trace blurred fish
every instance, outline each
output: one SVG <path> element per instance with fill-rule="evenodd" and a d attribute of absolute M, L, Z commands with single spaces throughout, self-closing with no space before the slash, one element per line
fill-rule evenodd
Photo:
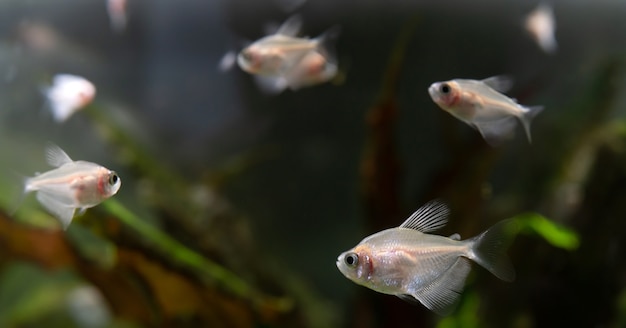
<path fill-rule="evenodd" d="M 112 314 L 102 293 L 95 287 L 88 285 L 80 285 L 71 290 L 66 297 L 66 303 L 69 313 L 74 320 L 77 327 L 86 328 L 93 328 L 110 327 L 112 321 Z"/>
<path fill-rule="evenodd" d="M 95 86 L 89 81 L 82 77 L 68 74 L 59 74 L 54 76 L 52 86 L 44 90 L 46 96 L 54 119 L 58 122 L 63 122 L 69 118 L 73 113 L 89 104 L 94 99 L 96 92 Z"/>
<path fill-rule="evenodd" d="M 277 32 L 255 42 L 243 49 L 237 57 L 237 62 L 242 70 L 259 77 L 258 81 L 262 88 L 271 91 L 281 91 L 286 88 L 297 89 L 330 80 L 336 74 L 337 66 L 334 59 L 329 50 L 329 43 L 337 37 L 339 28 L 333 28 L 314 39 L 296 37 L 302 24 L 298 16 L 293 16 L 280 26 Z"/>
<path fill-rule="evenodd" d="M 123 32 L 126 28 L 128 19 L 127 10 L 127 0 L 107 0 L 107 11 L 109 16 L 111 28 L 116 32 Z"/>
<path fill-rule="evenodd" d="M 427 234 L 445 226 L 450 211 L 446 205 L 437 201 L 431 201 L 420 208 L 398 227 L 385 230 L 367 237 L 356 246 L 340 255 L 335 263 L 344 276 L 356 283 L 381 293 L 394 295 L 411 302 L 418 301 L 431 310 L 441 315 L 449 314 L 454 308 L 464 287 L 465 280 L 471 268 L 470 260 L 475 261 L 499 278 L 506 281 L 514 281 L 515 272 L 505 253 L 506 248 L 504 229 L 508 221 L 502 221 L 478 236 L 462 241 L 457 233 L 449 237 Z"/>
<path fill-rule="evenodd" d="M 59 219 L 64 229 L 68 227 L 77 208 L 83 213 L 87 208 L 95 206 L 117 193 L 121 185 L 121 180 L 115 172 L 97 164 L 85 161 L 73 161 L 62 149 L 55 145 L 49 145 L 46 150 L 47 163 L 56 168 L 29 178 L 25 179 L 24 193 L 37 192 L 36 197 L 42 205 Z"/>
<path fill-rule="evenodd" d="M 555 37 L 555 30 L 556 26 L 553 11 L 550 5 L 542 3 L 525 18 L 525 28 L 544 52 L 549 53 L 555 53 L 558 47 Z"/>
<path fill-rule="evenodd" d="M 530 126 L 531 120 L 544 108 L 540 106 L 532 107 L 525 107 L 517 103 L 515 99 L 510 98 L 499 92 L 507 92 L 513 84 L 511 80 L 500 75 L 482 80 L 472 80 L 458 79 L 434 83 L 427 89 L 433 101 L 441 108 L 479 131 L 488 144 L 495 146 L 499 144 L 513 133 L 516 123 L 515 118 L 519 119 L 523 126 L 530 143 L 531 141 Z"/>

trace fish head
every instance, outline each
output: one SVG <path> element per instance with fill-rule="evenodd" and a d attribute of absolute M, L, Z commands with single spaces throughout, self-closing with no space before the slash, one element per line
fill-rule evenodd
<path fill-rule="evenodd" d="M 121 186 L 121 180 L 115 171 L 107 170 L 99 177 L 98 184 L 98 189 L 103 199 L 109 198 L 117 193 Z"/>
<path fill-rule="evenodd" d="M 237 62 L 241 69 L 247 72 L 252 73 L 256 73 L 260 66 L 260 57 L 253 44 L 240 52 L 237 57 Z"/>
<path fill-rule="evenodd" d="M 372 260 L 369 250 L 361 245 L 356 247 L 339 255 L 336 264 L 340 272 L 347 278 L 360 285 L 366 285 L 371 280 L 373 271 Z"/>
<path fill-rule="evenodd" d="M 460 87 L 458 83 L 454 81 L 445 81 L 443 82 L 435 82 L 429 87 L 428 91 L 433 101 L 443 109 L 448 111 L 459 103 L 461 96 L 461 91 Z"/>
<path fill-rule="evenodd" d="M 266 75 L 273 75 L 280 74 L 285 64 L 285 54 L 279 47 L 270 47 L 260 44 L 255 43 L 242 50 L 237 57 L 237 62 L 241 69 L 251 74 Z"/>

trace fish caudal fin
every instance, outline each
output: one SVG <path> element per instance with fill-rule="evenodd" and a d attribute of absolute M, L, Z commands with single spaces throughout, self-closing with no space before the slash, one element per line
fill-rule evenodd
<path fill-rule="evenodd" d="M 418 300 L 429 309 L 440 315 L 445 315 L 449 314 L 453 311 L 457 304 L 465 283 L 466 278 L 470 271 L 471 267 L 470 261 L 466 258 L 462 257 L 458 257 L 454 264 L 449 268 L 439 277 L 431 283 L 417 291 L 411 296 Z M 406 299 L 408 295 L 404 295 L 400 298 Z"/>
<path fill-rule="evenodd" d="M 320 52 L 329 62 L 333 63 L 337 62 L 336 58 L 337 58 L 335 50 L 335 43 L 339 36 L 341 32 L 341 28 L 339 25 L 335 25 L 321 34 L 321 35 L 316 38 L 318 46 L 317 47 Z"/>
<path fill-rule="evenodd" d="M 530 130 L 530 125 L 533 118 L 545 108 L 542 106 L 534 106 L 532 107 L 524 107 L 525 111 L 523 115 L 519 118 L 523 126 L 528 139 L 529 143 L 532 143 L 531 135 Z"/>
<path fill-rule="evenodd" d="M 505 220 L 498 223 L 478 236 L 468 240 L 472 244 L 470 258 L 499 278 L 509 282 L 515 280 L 515 271 L 511 263 L 506 254 L 506 250 L 510 241 L 506 230 L 512 220 Z"/>
<path fill-rule="evenodd" d="M 57 217 L 62 225 L 63 229 L 66 230 L 71 222 L 74 216 L 75 208 L 62 203 L 58 201 L 54 196 L 42 191 L 38 191 L 36 197 L 41 204 L 50 212 L 56 217 Z"/>

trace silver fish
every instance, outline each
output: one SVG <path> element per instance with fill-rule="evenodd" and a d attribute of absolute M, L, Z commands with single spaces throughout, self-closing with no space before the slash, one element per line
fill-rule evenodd
<path fill-rule="evenodd" d="M 54 119 L 58 122 L 64 122 L 77 111 L 92 102 L 96 94 L 96 89 L 93 83 L 82 77 L 69 74 L 56 74 L 53 79 L 53 85 L 45 90 L 45 94 Z"/>
<path fill-rule="evenodd" d="M 431 201 L 420 208 L 398 227 L 385 230 L 365 238 L 355 247 L 341 254 L 337 259 L 336 265 L 344 276 L 356 283 L 382 293 L 397 296 L 408 301 L 418 301 L 431 310 L 441 315 L 449 314 L 454 308 L 464 287 L 465 280 L 470 270 L 470 260 L 475 261 L 501 279 L 507 281 L 514 281 L 515 272 L 505 253 L 506 244 L 503 231 L 508 221 L 502 221 L 476 237 L 462 241 L 457 233 L 449 237 L 427 234 L 445 226 L 450 211 L 446 205 L 438 201 Z"/>
<path fill-rule="evenodd" d="M 502 76 L 496 76 L 481 80 L 457 79 L 443 82 L 432 83 L 428 91 L 432 99 L 440 108 L 479 131 L 487 143 L 493 146 L 497 146 L 505 139 L 512 135 L 516 125 L 516 118 L 522 123 L 528 139 L 531 143 L 530 125 L 531 121 L 543 108 L 542 106 L 526 107 L 518 104 L 516 100 L 508 97 L 501 93 L 509 90 L 512 85 L 512 81 Z"/>
<path fill-rule="evenodd" d="M 35 192 L 38 200 L 45 208 L 59 219 L 64 229 L 68 227 L 74 215 L 76 209 L 83 211 L 100 203 L 117 193 L 121 185 L 121 180 L 115 172 L 97 164 L 85 161 L 73 161 L 62 149 L 55 145 L 49 145 L 46 150 L 47 163 L 56 168 L 25 180 L 24 193 Z"/>
<path fill-rule="evenodd" d="M 297 37 L 301 26 L 301 21 L 299 16 L 293 16 L 281 25 L 277 32 L 261 39 L 242 49 L 237 57 L 237 62 L 241 69 L 249 73 L 264 77 L 275 78 L 282 78 L 295 67 L 311 52 L 318 52 L 328 56 L 325 46 L 329 39 L 334 37 L 338 34 L 336 29 L 332 29 L 313 39 L 302 37 Z"/>
<path fill-rule="evenodd" d="M 553 11 L 551 6 L 545 3 L 542 3 L 525 18 L 524 26 L 527 31 L 532 37 L 541 49 L 545 52 L 551 54 L 556 52 L 558 47 L 555 37 L 555 33 L 556 25 Z"/>

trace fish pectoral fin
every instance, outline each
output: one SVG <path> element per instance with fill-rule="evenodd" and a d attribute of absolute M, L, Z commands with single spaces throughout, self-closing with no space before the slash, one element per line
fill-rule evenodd
<path fill-rule="evenodd" d="M 400 225 L 400 228 L 404 228 L 413 229 L 422 232 L 431 232 L 441 228 L 446 225 L 450 211 L 447 205 L 438 200 L 432 200 L 421 207 L 417 210 L 406 220 Z"/>
<path fill-rule="evenodd" d="M 72 220 L 74 216 L 75 208 L 73 207 L 58 201 L 53 195 L 43 192 L 39 191 L 36 196 L 39 202 L 50 212 L 56 217 L 57 217 L 62 225 L 63 229 L 66 230 Z"/>
<path fill-rule="evenodd" d="M 464 257 L 459 257 L 452 266 L 430 284 L 414 292 L 412 296 L 429 309 L 440 315 L 446 315 L 451 313 L 457 305 L 461 293 L 464 287 L 466 278 L 471 268 L 470 260 Z"/>
<path fill-rule="evenodd" d="M 512 137 L 513 135 L 516 124 L 516 118 L 513 116 L 509 116 L 500 119 L 486 122 L 474 122 L 474 127 L 480 132 L 484 139 L 490 146 L 495 147 L 500 145 L 503 141 Z"/>
<path fill-rule="evenodd" d="M 46 148 L 46 160 L 48 164 L 54 167 L 59 167 L 65 164 L 73 162 L 73 160 L 58 146 L 52 143 L 49 143 Z"/>
<path fill-rule="evenodd" d="M 456 233 L 453 234 L 448 237 L 453 240 L 460 241 L 461 239 L 461 238 L 460 234 Z"/>

